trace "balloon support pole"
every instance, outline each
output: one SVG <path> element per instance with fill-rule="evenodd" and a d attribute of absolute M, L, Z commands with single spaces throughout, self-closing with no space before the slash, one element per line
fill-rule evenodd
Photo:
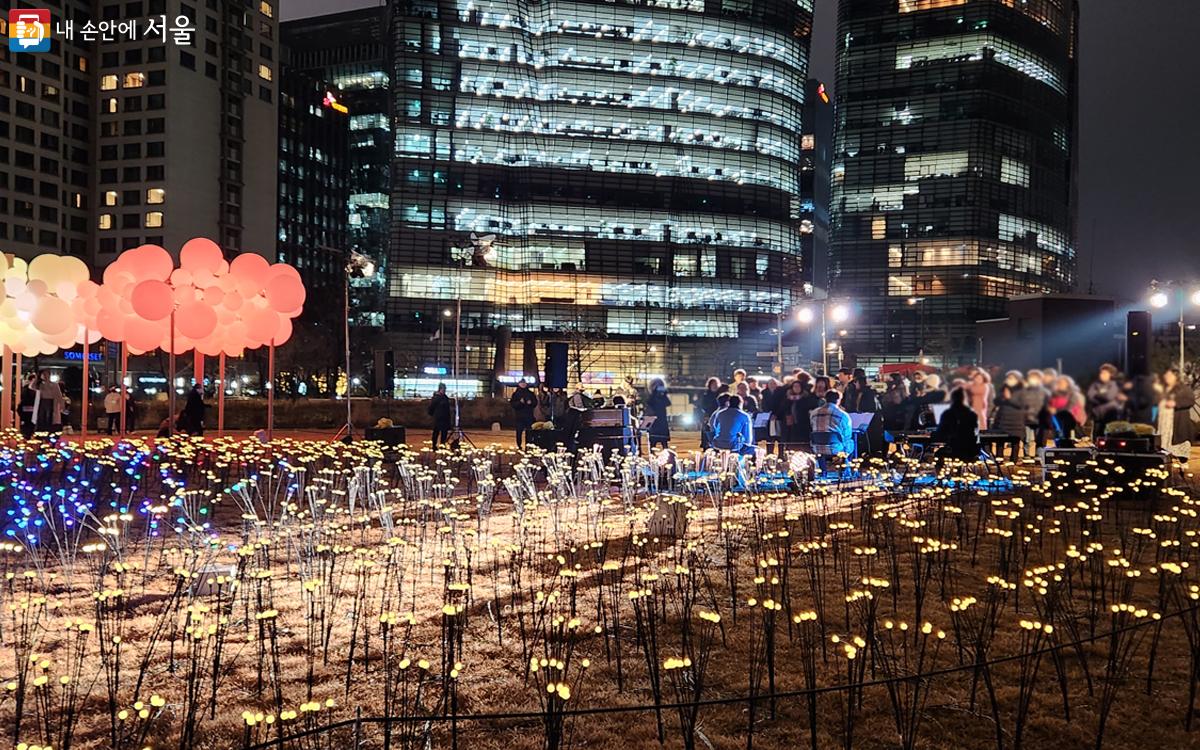
<path fill-rule="evenodd" d="M 82 345 L 82 379 L 80 413 L 80 443 L 85 443 L 87 439 L 90 408 L 90 375 L 89 371 L 90 359 L 89 355 L 90 349 L 89 343 L 90 331 L 85 329 Z"/>
<path fill-rule="evenodd" d="M 269 345 L 268 352 L 268 369 L 267 398 L 267 437 L 268 441 L 273 440 L 274 407 L 275 377 L 275 344 L 273 338 Z"/>
<path fill-rule="evenodd" d="M 170 426 L 169 433 L 174 436 L 176 429 L 176 385 L 175 381 L 176 375 L 175 340 L 174 310 L 171 311 L 169 324 L 168 379 L 168 422 Z"/>
<path fill-rule="evenodd" d="M 0 428 L 6 429 L 13 426 L 13 411 L 14 395 L 12 367 L 13 363 L 13 353 L 8 346 L 3 346 L 2 363 L 3 371 L 0 375 L 0 386 L 3 390 L 2 396 L 3 400 L 0 410 Z"/>
<path fill-rule="evenodd" d="M 129 426 L 131 425 L 127 425 L 127 416 L 128 410 L 127 406 L 128 392 L 128 387 L 126 383 L 128 368 L 128 350 L 125 343 L 121 342 L 120 347 L 121 371 L 119 387 L 121 410 L 119 418 L 120 430 L 121 437 L 125 435 Z"/>
<path fill-rule="evenodd" d="M 224 352 L 221 352 L 218 359 L 218 380 L 219 386 L 217 390 L 217 394 L 218 402 L 217 406 L 218 414 L 218 436 L 223 438 L 224 434 L 225 410 L 225 397 L 226 385 L 225 374 L 226 356 Z"/>

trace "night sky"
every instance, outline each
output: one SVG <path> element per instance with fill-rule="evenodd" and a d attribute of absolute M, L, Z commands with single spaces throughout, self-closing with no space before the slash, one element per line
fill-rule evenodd
<path fill-rule="evenodd" d="M 1200 0 L 1082 0 L 1080 110 L 1081 145 L 1078 291 L 1085 292 L 1094 284 L 1094 292 L 1132 301 L 1143 296 L 1151 279 L 1200 280 L 1200 122 L 1200 60 L 1193 45 L 1200 36 Z M 811 75 L 832 83 L 836 9 L 835 0 L 817 0 Z M 369 0 L 283 0 L 284 20 L 380 4 Z"/>

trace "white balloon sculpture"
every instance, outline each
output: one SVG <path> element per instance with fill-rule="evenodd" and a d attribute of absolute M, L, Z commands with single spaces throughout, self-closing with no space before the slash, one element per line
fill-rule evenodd
<path fill-rule="evenodd" d="M 89 279 L 89 271 L 83 260 L 70 256 L 46 254 L 27 262 L 20 258 L 0 255 L 0 270 L 3 274 L 4 296 L 0 306 L 0 343 L 15 353 L 27 356 L 45 355 L 83 343 L 86 335 L 89 343 L 96 343 L 101 336 L 99 331 L 85 329 L 79 312 L 95 294 L 96 286 Z"/>

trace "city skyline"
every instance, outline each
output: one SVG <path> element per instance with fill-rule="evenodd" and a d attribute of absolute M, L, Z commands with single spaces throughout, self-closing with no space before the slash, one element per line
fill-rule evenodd
<path fill-rule="evenodd" d="M 1080 144 L 1078 248 L 1078 291 L 1113 296 L 1130 304 L 1141 301 L 1152 278 L 1168 278 L 1200 250 L 1200 224 L 1192 220 L 1193 175 L 1200 171 L 1200 151 L 1191 146 L 1188 124 L 1200 118 L 1200 100 L 1180 94 L 1189 90 L 1196 63 L 1189 63 L 1191 41 L 1200 36 L 1200 5 L 1187 0 L 1155 0 L 1152 12 L 1130 13 L 1124 0 L 1086 0 L 1080 9 Z M 837 0 L 816 0 L 809 75 L 826 82 L 832 91 Z M 293 0 L 282 7 L 284 20 L 382 4 L 378 2 L 345 0 L 332 9 L 326 0 Z M 1123 258 L 1132 246 L 1138 248 L 1138 262 L 1132 269 Z M 1112 99 L 1122 100 L 1120 106 L 1108 106 Z M 1144 221 L 1132 221 L 1130 217 L 1153 217 Z"/>

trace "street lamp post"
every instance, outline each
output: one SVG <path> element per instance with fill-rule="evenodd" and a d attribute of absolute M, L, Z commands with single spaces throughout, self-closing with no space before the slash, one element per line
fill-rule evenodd
<path fill-rule="evenodd" d="M 352 250 L 348 253 L 344 276 L 344 345 L 346 388 L 346 440 L 351 442 L 353 433 L 351 400 L 352 388 L 351 363 L 350 324 L 350 281 L 353 276 L 358 275 L 367 278 L 373 276 L 375 269 L 374 262 L 366 256 Z"/>
<path fill-rule="evenodd" d="M 1185 343 L 1185 313 L 1188 302 L 1200 307 L 1200 288 L 1193 291 L 1189 297 L 1186 290 L 1187 284 L 1175 281 L 1167 281 L 1165 282 L 1154 282 L 1153 287 L 1155 291 L 1150 295 L 1149 302 L 1152 307 L 1161 309 L 1170 304 L 1170 297 L 1166 290 L 1171 288 L 1175 293 L 1178 303 L 1179 312 L 1178 325 L 1178 367 L 1181 374 L 1184 370 L 1186 358 Z"/>
<path fill-rule="evenodd" d="M 924 361 L 925 328 L 924 324 L 925 312 L 925 297 L 910 297 L 907 301 L 908 305 L 917 307 L 918 317 L 918 357 L 923 365 Z"/>
<path fill-rule="evenodd" d="M 822 359 L 822 365 L 823 375 L 828 376 L 829 370 L 828 353 L 829 349 L 827 323 L 830 318 L 836 323 L 842 323 L 848 320 L 850 316 L 850 307 L 845 303 L 834 303 L 830 308 L 830 299 L 821 299 L 819 304 Z M 807 325 L 813 322 L 816 315 L 811 307 L 800 308 L 797 314 L 797 318 L 800 323 Z"/>

